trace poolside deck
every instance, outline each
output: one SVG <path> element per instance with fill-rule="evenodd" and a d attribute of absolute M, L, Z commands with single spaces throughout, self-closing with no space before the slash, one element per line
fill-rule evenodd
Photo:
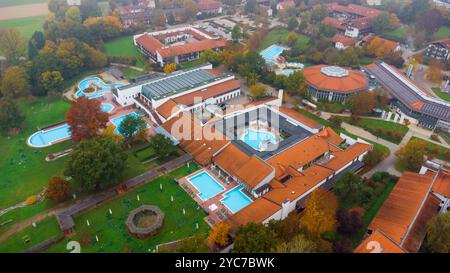
<path fill-rule="evenodd" d="M 235 187 L 240 185 L 235 181 L 227 183 L 217 172 L 207 168 L 203 168 L 186 177 L 180 178 L 178 181 L 180 185 L 203 209 L 209 213 L 204 219 L 211 227 L 220 222 L 221 222 L 233 214 L 220 200 L 224 198 L 224 194 Z M 207 200 L 203 200 L 198 196 L 199 192 L 187 179 L 196 175 L 206 170 L 215 180 L 225 188 L 224 190 L 215 196 Z M 218 206 L 212 212 L 209 207 L 212 205 Z"/>

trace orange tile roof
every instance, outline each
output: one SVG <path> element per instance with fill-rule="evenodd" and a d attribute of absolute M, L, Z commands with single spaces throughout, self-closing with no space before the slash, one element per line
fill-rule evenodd
<path fill-rule="evenodd" d="M 147 50 L 153 53 L 154 53 L 164 45 L 152 36 L 148 34 L 144 34 L 135 40 L 135 41 Z"/>
<path fill-rule="evenodd" d="M 180 147 L 187 152 L 191 154 L 198 163 L 204 166 L 210 164 L 214 155 L 231 141 L 228 138 L 217 130 L 210 126 L 201 126 L 199 121 L 192 115 L 188 112 L 182 112 L 162 125 L 163 128 L 174 137 L 180 141 Z"/>
<path fill-rule="evenodd" d="M 420 208 L 421 204 L 428 195 L 433 179 L 433 175 L 425 175 L 409 172 L 404 172 L 388 197 L 369 226 L 370 230 L 380 229 L 395 242 L 400 245 L 408 230 Z"/>
<path fill-rule="evenodd" d="M 312 120 L 301 114 L 297 111 L 293 109 L 288 108 L 283 106 L 279 107 L 272 107 L 278 110 L 282 113 L 286 115 L 311 128 L 312 129 L 320 128 L 321 126 L 322 125 Z"/>
<path fill-rule="evenodd" d="M 272 167 L 267 164 L 262 160 L 255 156 L 249 156 L 243 152 L 237 147 L 233 144 L 230 144 L 220 152 L 217 156 L 213 158 L 214 163 L 229 174 L 236 177 L 251 188 L 255 188 L 260 182 L 273 172 Z"/>
<path fill-rule="evenodd" d="M 262 197 L 255 200 L 250 204 L 235 214 L 226 219 L 225 222 L 230 225 L 232 230 L 236 230 L 240 225 L 244 225 L 251 222 L 258 223 L 262 222 L 274 214 L 282 208 L 278 205 Z"/>
<path fill-rule="evenodd" d="M 301 173 L 297 172 L 296 176 L 292 178 L 286 182 L 282 184 L 278 182 L 274 181 L 269 184 L 272 186 L 277 186 L 263 196 L 264 197 L 280 205 L 286 200 L 293 201 L 315 187 L 322 181 L 324 180 L 334 172 L 327 168 L 323 167 L 319 165 L 313 165 Z"/>
<path fill-rule="evenodd" d="M 200 91 L 196 91 L 179 97 L 172 99 L 176 102 L 188 106 L 192 106 L 196 102 L 198 103 L 207 99 L 219 96 L 235 90 L 241 87 L 238 81 L 233 79 L 228 81 L 217 84 L 209 87 L 205 90 Z"/>
<path fill-rule="evenodd" d="M 357 40 L 354 39 L 343 35 L 338 33 L 332 38 L 332 42 L 335 43 L 339 42 L 343 44 L 345 46 L 352 46 L 356 44 Z"/>
<path fill-rule="evenodd" d="M 433 186 L 432 190 L 437 193 L 442 195 L 448 198 L 450 198 L 450 174 L 449 172 L 441 171 L 440 172 Z"/>
<path fill-rule="evenodd" d="M 180 110 L 180 108 L 174 100 L 170 99 L 164 103 L 158 107 L 157 106 L 156 110 L 160 115 L 166 119 L 168 118 Z"/>
<path fill-rule="evenodd" d="M 157 50 L 163 58 L 167 58 L 196 52 L 201 52 L 208 49 L 222 48 L 227 45 L 227 41 L 221 39 L 213 40 L 206 39 L 201 41 L 180 45 L 165 47 Z"/>
<path fill-rule="evenodd" d="M 368 237 L 355 249 L 354 253 L 406 253 L 406 251 L 384 234 L 378 230 L 376 230 Z M 373 248 L 378 246 L 377 243 L 379 244 L 379 252 L 377 250 Z"/>
<path fill-rule="evenodd" d="M 327 91 L 346 93 L 359 91 L 367 89 L 367 80 L 364 74 L 359 71 L 348 69 L 349 75 L 342 77 L 336 77 L 328 76 L 322 73 L 321 69 L 327 65 L 318 65 L 306 68 L 305 68 L 303 73 L 307 82 L 307 84 L 312 86 L 317 89 Z"/>
<path fill-rule="evenodd" d="M 276 172 L 276 178 L 279 179 L 286 175 L 286 171 L 289 167 L 293 167 L 296 170 L 309 163 L 329 151 L 338 149 L 329 144 L 338 145 L 343 141 L 332 129 L 326 128 L 327 135 L 325 137 L 322 131 L 296 144 L 268 160 L 268 163 L 274 167 Z"/>
<path fill-rule="evenodd" d="M 336 171 L 340 169 L 346 165 L 365 152 L 370 150 L 372 149 L 372 145 L 357 142 L 344 151 L 340 151 L 338 150 L 333 152 L 333 156 L 334 156 L 331 160 L 324 164 L 325 167 L 332 169 Z"/>

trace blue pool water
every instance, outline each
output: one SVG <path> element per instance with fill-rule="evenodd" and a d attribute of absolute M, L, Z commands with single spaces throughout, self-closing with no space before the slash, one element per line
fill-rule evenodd
<path fill-rule="evenodd" d="M 286 75 L 284 76 L 289 76 L 293 74 L 295 71 L 291 69 L 283 69 L 285 70 L 281 70 L 281 74 Z"/>
<path fill-rule="evenodd" d="M 44 147 L 52 145 L 54 142 L 65 139 L 69 138 L 71 135 L 68 124 L 63 124 L 63 125 L 53 128 L 46 130 L 42 130 L 35 133 L 28 139 L 28 143 L 30 146 L 38 148 L 39 147 Z"/>
<path fill-rule="evenodd" d="M 260 52 L 260 55 L 267 61 L 265 62 L 276 59 L 286 48 L 275 44 L 274 44 Z"/>
<path fill-rule="evenodd" d="M 236 187 L 229 191 L 224 194 L 224 198 L 220 200 L 226 207 L 234 213 L 238 212 L 238 211 L 252 203 L 252 200 L 248 197 L 241 191 L 243 187 L 242 185 L 237 187 Z"/>
<path fill-rule="evenodd" d="M 85 96 L 90 99 L 91 99 L 103 96 L 106 93 L 111 92 L 113 87 L 120 87 L 124 85 L 122 84 L 108 84 L 104 83 L 101 79 L 97 77 L 92 77 L 94 78 L 87 78 L 80 82 L 78 86 L 78 91 L 74 95 L 78 98 L 84 96 Z M 95 84 L 98 88 L 97 92 L 91 93 L 88 95 L 84 93 L 84 90 L 90 86 L 91 84 Z"/>
<path fill-rule="evenodd" d="M 256 150 L 261 150 L 260 146 L 263 141 L 267 141 L 268 143 L 275 144 L 277 143 L 275 136 L 271 133 L 266 131 L 260 131 L 252 129 L 248 129 L 244 135 L 242 137 L 242 141 L 244 142 L 251 147 Z"/>
<path fill-rule="evenodd" d="M 213 197 L 218 194 L 224 190 L 224 187 L 217 182 L 208 172 L 204 171 L 188 179 L 189 183 L 191 183 L 199 192 L 198 196 L 203 200 L 207 200 Z"/>
<path fill-rule="evenodd" d="M 136 117 L 134 118 L 141 117 L 135 112 L 134 112 L 112 119 L 111 121 L 114 125 L 116 127 L 115 132 L 117 134 L 119 134 L 119 132 L 118 128 L 123 121 L 127 116 L 131 116 Z M 150 128 L 150 125 L 146 124 L 146 128 Z"/>
<path fill-rule="evenodd" d="M 108 103 L 102 103 L 101 105 L 101 109 L 103 112 L 110 113 L 114 108 L 114 106 L 112 104 Z"/>

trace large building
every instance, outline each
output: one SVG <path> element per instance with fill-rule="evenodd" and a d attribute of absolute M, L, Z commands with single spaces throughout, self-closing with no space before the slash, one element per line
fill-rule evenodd
<path fill-rule="evenodd" d="M 372 31 L 372 22 L 377 16 L 381 14 L 379 10 L 358 5 L 351 4 L 347 6 L 336 4 L 338 3 L 330 3 L 325 5 L 329 12 L 329 16 L 324 19 L 322 23 L 326 24 L 331 25 L 337 28 L 338 32 L 346 36 L 354 38 L 368 34 Z"/>
<path fill-rule="evenodd" d="M 185 70 L 178 71 L 168 75 L 158 76 L 140 80 L 132 84 L 117 88 L 113 93 L 115 101 L 122 106 L 129 106 L 133 105 L 143 110 L 156 124 L 160 124 L 166 121 L 173 115 L 180 111 L 194 111 L 211 104 L 215 104 L 220 103 L 240 95 L 240 85 L 233 75 L 221 73 L 219 70 L 212 69 L 212 65 L 208 64 Z"/>
<path fill-rule="evenodd" d="M 393 253 L 418 252 L 426 234 L 427 223 L 440 212 L 443 213 L 447 212 L 450 205 L 450 175 L 448 166 L 442 166 L 433 162 L 428 162 L 421 168 L 420 173 L 404 172 L 386 200 L 368 227 L 367 237 L 354 252 L 360 253 Z"/>
<path fill-rule="evenodd" d="M 234 228 L 249 222 L 259 222 L 266 223 L 272 219 L 277 220 L 284 219 L 288 214 L 296 209 L 301 209 L 306 199 L 313 190 L 319 187 L 330 189 L 338 177 L 347 171 L 358 171 L 363 165 L 363 158 L 372 149 L 372 145 L 360 139 L 353 139 L 343 134 L 338 135 L 330 128 L 325 127 L 301 115 L 297 111 L 281 106 L 282 91 L 277 98 L 251 103 L 241 107 L 222 112 L 213 112 L 215 116 L 205 123 L 189 112 L 179 112 L 171 116 L 157 131 L 175 139 L 181 148 L 192 155 L 195 161 L 204 168 L 197 173 L 210 179 L 202 182 L 219 189 L 210 196 L 204 196 L 213 188 L 201 189 L 202 185 L 195 186 L 189 177 L 178 182 L 209 214 L 206 219 L 209 224 L 213 225 L 219 221 L 225 221 Z M 225 203 L 227 198 L 234 198 L 234 202 Z"/>
<path fill-rule="evenodd" d="M 164 17 L 164 20 L 166 20 L 165 15 L 159 11 L 155 11 L 155 1 L 151 0 L 140 0 L 133 4 L 125 5 L 118 6 L 119 16 L 123 24 L 126 28 L 138 24 L 150 24 L 155 17 L 162 16 Z"/>
<path fill-rule="evenodd" d="M 183 27 L 148 33 L 139 34 L 134 36 L 134 44 L 149 61 L 149 62 L 159 64 L 161 67 L 168 63 L 173 63 L 177 64 L 199 59 L 202 52 L 208 49 L 216 50 L 221 50 L 227 45 L 227 41 L 223 39 L 194 26 L 186 26 L 188 27 Z"/>
<path fill-rule="evenodd" d="M 426 55 L 432 58 L 445 61 L 450 59 L 450 37 L 448 37 L 448 38 L 435 41 L 429 44 L 426 50 Z"/>
<path fill-rule="evenodd" d="M 349 97 L 357 93 L 368 89 L 368 81 L 363 72 L 334 66 L 318 65 L 306 68 L 303 71 L 307 85 L 309 96 L 316 101 L 319 100 L 334 101 L 343 103 L 347 101 Z"/>
<path fill-rule="evenodd" d="M 440 128 L 446 132 L 450 132 L 450 103 L 435 97 L 415 83 L 404 74 L 394 67 L 381 61 L 378 61 L 365 67 L 366 72 L 376 79 L 376 81 L 388 91 L 392 97 L 391 105 L 402 115 L 402 119 L 407 118 L 412 122 L 429 129 Z"/>

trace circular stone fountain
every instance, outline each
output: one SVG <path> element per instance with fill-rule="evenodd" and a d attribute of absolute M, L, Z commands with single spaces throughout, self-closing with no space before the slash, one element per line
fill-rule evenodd
<path fill-rule="evenodd" d="M 158 207 L 150 205 L 144 205 L 131 211 L 127 219 L 126 223 L 129 233 L 140 239 L 144 239 L 157 234 L 161 229 L 164 223 L 164 214 Z"/>

